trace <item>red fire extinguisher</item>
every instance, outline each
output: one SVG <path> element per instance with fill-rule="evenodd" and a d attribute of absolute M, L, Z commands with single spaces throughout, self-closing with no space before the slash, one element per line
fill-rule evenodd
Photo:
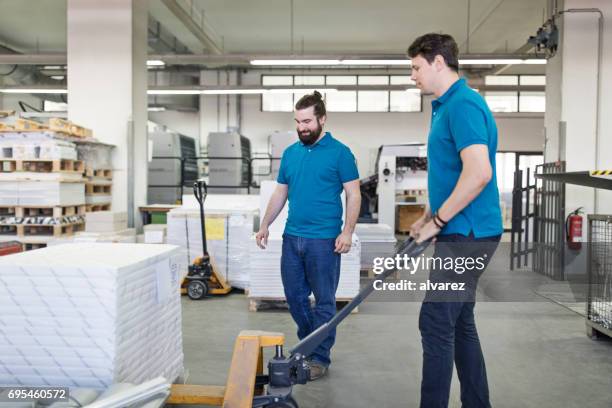
<path fill-rule="evenodd" d="M 582 246 L 582 230 L 583 218 L 581 212 L 582 207 L 580 207 L 574 211 L 567 216 L 565 225 L 566 231 L 566 236 L 568 244 L 569 249 L 576 250 L 580 250 Z"/>

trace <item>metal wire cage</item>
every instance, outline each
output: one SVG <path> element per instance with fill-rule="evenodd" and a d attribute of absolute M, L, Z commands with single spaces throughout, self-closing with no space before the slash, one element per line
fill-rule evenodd
<path fill-rule="evenodd" d="M 597 334 L 592 330 L 612 336 L 612 215 L 588 215 L 588 265 L 587 320 L 587 334 L 592 336 Z"/>

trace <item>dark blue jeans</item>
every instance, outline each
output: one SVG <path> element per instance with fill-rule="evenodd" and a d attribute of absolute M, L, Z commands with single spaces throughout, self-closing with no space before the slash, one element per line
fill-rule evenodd
<path fill-rule="evenodd" d="M 298 327 L 297 334 L 299 339 L 303 339 L 322 324 L 328 322 L 334 315 L 336 311 L 335 294 L 339 283 L 341 255 L 334 252 L 335 246 L 335 238 L 327 239 L 312 239 L 284 234 L 283 239 L 281 263 L 281 274 L 285 294 L 291 315 Z M 335 340 L 335 329 L 313 353 L 310 358 L 315 361 L 326 366 L 330 365 L 330 352 Z M 311 293 L 315 296 L 315 307 L 311 307 L 309 297 Z"/>
<path fill-rule="evenodd" d="M 485 257 L 483 270 L 466 272 L 459 274 L 454 271 L 431 269 L 430 280 L 436 282 L 463 282 L 467 291 L 458 296 L 457 291 L 446 293 L 428 293 L 422 305 L 419 318 L 419 328 L 422 336 L 423 362 L 420 408 L 447 408 L 453 371 L 453 362 L 456 367 L 461 387 L 461 396 L 462 406 L 468 408 L 490 407 L 488 384 L 485 363 L 475 323 L 474 313 L 476 285 L 480 276 L 497 248 L 500 236 L 476 239 L 471 233 L 468 237 L 458 234 L 438 235 L 433 258 Z"/>

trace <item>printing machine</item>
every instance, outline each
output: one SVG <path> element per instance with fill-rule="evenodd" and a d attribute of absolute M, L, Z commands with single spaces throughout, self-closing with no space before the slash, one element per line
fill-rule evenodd
<path fill-rule="evenodd" d="M 427 201 L 427 149 L 425 144 L 417 143 L 396 145 L 384 145 L 379 148 L 375 169 L 375 174 L 367 178 L 361 180 L 362 206 L 359 222 L 375 222 L 374 212 L 378 214 L 377 223 L 390 225 L 395 232 L 396 224 L 396 207 L 404 205 L 425 205 Z"/>
<path fill-rule="evenodd" d="M 208 136 L 207 149 L 209 161 L 208 163 L 209 185 L 208 189 L 209 193 L 230 194 L 247 194 L 247 188 L 251 183 L 250 170 L 251 148 L 250 140 L 244 136 L 236 132 L 211 132 Z"/>

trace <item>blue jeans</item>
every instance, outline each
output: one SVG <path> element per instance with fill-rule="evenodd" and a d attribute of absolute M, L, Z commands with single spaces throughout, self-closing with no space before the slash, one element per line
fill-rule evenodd
<path fill-rule="evenodd" d="M 423 362 L 420 408 L 447 408 L 453 371 L 453 362 L 456 367 L 460 383 L 462 406 L 468 408 L 491 408 L 485 363 L 476 328 L 474 314 L 476 285 L 479 277 L 484 272 L 484 268 L 478 272 L 466 272 L 460 275 L 452 271 L 431 270 L 429 280 L 439 282 L 465 282 L 468 293 L 458 297 L 454 292 L 444 295 L 428 293 L 422 305 L 419 318 L 419 328 L 422 336 Z M 475 239 L 471 233 L 468 237 L 458 234 L 437 236 L 434 258 L 479 257 L 485 255 L 485 268 L 497 247 L 500 236 Z"/>
<path fill-rule="evenodd" d="M 336 311 L 336 305 L 335 294 L 339 283 L 341 255 L 334 252 L 336 239 L 312 239 L 284 234 L 283 239 L 281 263 L 281 274 L 285 294 L 291 315 L 298 327 L 297 335 L 300 340 L 304 338 L 317 328 L 331 319 Z M 335 329 L 316 349 L 309 358 L 327 367 L 330 363 L 330 352 L 335 340 Z M 311 307 L 309 296 L 313 292 L 315 299 L 315 307 Z"/>

